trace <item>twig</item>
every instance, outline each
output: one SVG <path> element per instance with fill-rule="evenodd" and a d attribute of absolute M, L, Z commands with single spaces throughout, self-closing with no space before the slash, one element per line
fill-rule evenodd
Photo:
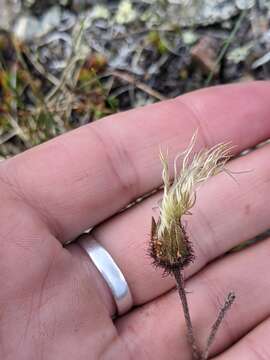
<path fill-rule="evenodd" d="M 175 269 L 173 272 L 177 285 L 178 292 L 182 303 L 184 314 L 187 330 L 187 338 L 192 350 L 192 359 L 195 360 L 200 360 L 201 358 L 201 354 L 198 348 L 194 334 L 188 304 L 186 295 L 185 288 L 184 280 L 182 272 L 180 269 Z"/>
<path fill-rule="evenodd" d="M 59 81 L 57 77 L 46 71 L 46 70 L 41 63 L 38 62 L 31 54 L 28 48 L 26 46 L 23 51 L 25 55 L 26 55 L 28 59 L 37 71 L 46 79 L 51 82 L 54 86 L 58 86 L 59 85 Z"/>
<path fill-rule="evenodd" d="M 165 100 L 168 98 L 157 91 L 153 89 L 149 86 L 135 79 L 135 77 L 131 76 L 131 75 L 121 71 L 113 70 L 110 74 L 129 83 L 135 86 L 139 89 L 143 91 L 149 95 L 159 100 Z"/>
<path fill-rule="evenodd" d="M 11 114 L 7 114 L 9 123 L 13 128 L 14 130 L 14 135 L 17 135 L 27 148 L 31 147 L 31 142 L 30 144 L 29 138 L 26 134 L 24 130 L 22 129 L 18 123 L 18 122 Z"/>
<path fill-rule="evenodd" d="M 0 136 L 0 145 L 2 145 L 6 142 L 13 138 L 13 137 L 17 135 L 17 130 L 13 130 L 8 133 Z"/>
<path fill-rule="evenodd" d="M 80 27 L 77 32 L 75 32 L 72 45 L 72 52 L 70 56 L 67 61 L 66 67 L 62 73 L 58 83 L 46 96 L 46 102 L 49 102 L 55 95 L 58 91 L 63 91 L 61 92 L 65 95 L 67 91 L 68 78 L 72 73 L 74 77 L 75 66 L 79 60 L 81 60 L 85 58 L 80 55 L 80 48 L 82 41 L 82 37 L 84 29 L 84 21 L 83 21 L 80 26 Z"/>
<path fill-rule="evenodd" d="M 202 360 L 208 360 L 209 350 L 215 339 L 216 335 L 217 332 L 226 314 L 231 307 L 235 299 L 235 294 L 232 292 L 230 292 L 227 297 L 223 306 L 220 310 L 217 318 L 211 328 L 210 334 L 207 341 L 206 347 L 203 353 Z"/>

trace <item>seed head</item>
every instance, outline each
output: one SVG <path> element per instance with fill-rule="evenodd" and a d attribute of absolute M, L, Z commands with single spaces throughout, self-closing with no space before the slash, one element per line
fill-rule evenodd
<path fill-rule="evenodd" d="M 194 206 L 196 199 L 196 188 L 200 183 L 204 182 L 209 178 L 224 170 L 224 166 L 229 159 L 232 147 L 229 143 L 223 144 L 218 144 L 210 149 L 204 149 L 193 155 L 191 155 L 197 136 L 197 131 L 193 136 L 187 149 L 182 153 L 177 156 L 174 162 L 174 178 L 171 182 L 169 177 L 168 154 L 165 156 L 160 152 L 160 158 L 163 166 L 162 177 L 164 185 L 164 191 L 162 200 L 159 207 L 160 214 L 157 222 L 152 218 L 151 240 L 150 245 L 150 252 L 155 264 L 163 268 L 165 272 L 170 273 L 176 268 L 182 268 L 188 265 L 194 258 L 194 254 L 192 249 L 192 245 L 181 222 L 182 215 L 190 214 L 189 210 Z M 181 170 L 179 172 L 177 167 L 180 157 L 183 158 Z"/>

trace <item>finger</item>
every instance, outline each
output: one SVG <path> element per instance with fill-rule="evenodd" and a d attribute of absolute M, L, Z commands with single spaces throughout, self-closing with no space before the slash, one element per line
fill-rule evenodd
<path fill-rule="evenodd" d="M 267 275 L 269 271 L 269 252 L 270 238 L 266 241 L 217 261 L 187 281 L 186 288 L 190 305 L 190 311 L 196 335 L 199 341 L 200 348 L 204 347 L 209 331 L 226 296 L 231 291 L 236 292 L 236 301 L 223 321 L 209 355 L 215 355 L 223 351 L 269 316 L 270 312 L 269 304 L 270 298 L 270 279 Z M 186 360 L 191 359 L 190 352 L 187 342 L 183 315 L 176 291 L 173 291 L 141 307 L 117 321 L 116 325 L 120 335 L 128 346 L 131 356 L 136 354 L 138 358 L 157 359 L 178 359 L 181 353 L 181 358 Z"/>
<path fill-rule="evenodd" d="M 232 171 L 251 170 L 236 176 L 237 183 L 224 173 L 213 178 L 199 189 L 196 204 L 192 211 L 193 215 L 185 217 L 187 233 L 194 246 L 195 256 L 195 262 L 187 268 L 187 276 L 192 275 L 211 261 L 245 240 L 251 239 L 269 228 L 270 209 L 268 205 L 270 201 L 269 182 L 269 167 L 265 166 L 269 158 L 270 147 L 266 146 L 234 160 L 228 166 Z M 161 279 L 162 272 L 152 266 L 150 257 L 146 255 L 150 239 L 151 216 L 155 215 L 153 208 L 162 195 L 159 194 L 151 198 L 113 218 L 95 229 L 92 234 L 109 252 L 122 270 L 130 286 L 135 303 L 139 305 L 151 300 L 169 290 L 174 284 L 170 278 Z"/>
<path fill-rule="evenodd" d="M 243 360 L 268 360 L 270 357 L 270 346 L 269 342 L 270 324 L 270 320 L 269 318 L 263 322 L 228 350 L 221 355 L 214 358 L 217 360 L 232 360 L 236 359 Z"/>
<path fill-rule="evenodd" d="M 8 182 L 15 192 L 42 215 L 56 235 L 63 241 L 72 239 L 88 228 L 102 221 L 139 196 L 158 186 L 161 180 L 161 167 L 158 157 L 159 147 L 169 147 L 172 157 L 187 146 L 196 128 L 200 128 L 198 146 L 210 146 L 222 141 L 230 141 L 238 145 L 237 151 L 253 145 L 269 137 L 270 131 L 268 98 L 270 90 L 270 82 L 256 82 L 246 84 L 222 86 L 199 91 L 182 96 L 176 99 L 108 117 L 64 135 L 9 160 L 1 163 L 1 175 L 2 181 Z"/>

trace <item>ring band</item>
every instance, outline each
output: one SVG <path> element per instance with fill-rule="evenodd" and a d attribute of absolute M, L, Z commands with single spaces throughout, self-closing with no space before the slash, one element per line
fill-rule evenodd
<path fill-rule="evenodd" d="M 111 256 L 104 247 L 103 247 L 96 241 L 88 237 L 80 237 L 77 242 L 86 252 L 104 279 L 111 291 L 116 305 L 117 311 L 117 315 L 122 315 L 129 311 L 133 304 L 132 297 L 128 284 L 123 274 Z"/>

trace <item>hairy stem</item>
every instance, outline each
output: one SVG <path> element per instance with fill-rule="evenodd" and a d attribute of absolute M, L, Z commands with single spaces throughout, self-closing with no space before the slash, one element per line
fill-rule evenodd
<path fill-rule="evenodd" d="M 223 306 L 220 310 L 218 314 L 218 316 L 216 320 L 212 326 L 211 329 L 207 342 L 205 350 L 202 356 L 202 360 L 207 360 L 209 355 L 209 350 L 215 339 L 216 335 L 221 323 L 229 309 L 230 309 L 235 299 L 235 294 L 232 292 L 230 292 L 227 297 Z"/>
<path fill-rule="evenodd" d="M 188 341 L 191 347 L 193 360 L 200 360 L 201 358 L 201 354 L 198 348 L 194 334 L 188 304 L 186 295 L 185 288 L 184 280 L 182 272 L 180 269 L 174 269 L 173 272 L 177 285 L 178 292 L 182 303 L 187 330 L 187 335 Z"/>

